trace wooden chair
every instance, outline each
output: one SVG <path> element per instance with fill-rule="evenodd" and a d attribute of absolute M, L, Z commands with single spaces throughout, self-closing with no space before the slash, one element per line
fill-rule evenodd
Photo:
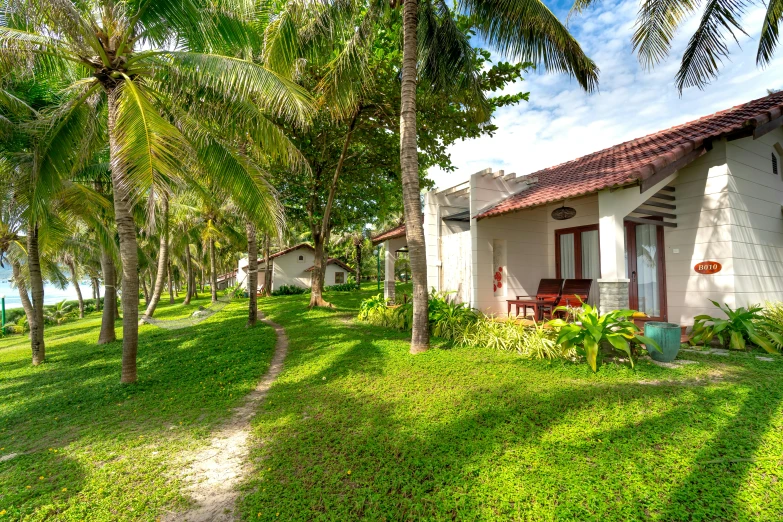
<path fill-rule="evenodd" d="M 589 296 L 593 280 L 591 279 L 566 279 L 563 285 L 562 294 L 557 306 L 581 307 L 582 303 L 587 301 Z M 558 312 L 561 313 L 565 315 L 563 312 Z"/>
<path fill-rule="evenodd" d="M 527 309 L 531 307 L 535 320 L 543 320 L 545 315 L 551 316 L 551 312 L 558 303 L 560 299 L 563 283 L 563 279 L 542 279 L 539 284 L 538 290 L 535 296 L 525 296 L 517 295 L 515 299 L 507 301 L 508 305 L 508 314 L 510 314 L 512 305 L 516 305 L 516 314 L 518 317 L 520 308 L 523 310 L 523 316 L 527 316 Z"/>

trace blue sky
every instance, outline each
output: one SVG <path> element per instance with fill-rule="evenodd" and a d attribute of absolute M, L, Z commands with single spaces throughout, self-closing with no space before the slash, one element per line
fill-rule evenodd
<path fill-rule="evenodd" d="M 674 78 L 684 48 L 698 21 L 697 17 L 688 20 L 675 40 L 671 57 L 650 72 L 642 70 L 631 48 L 630 40 L 640 0 L 609 0 L 570 20 L 569 27 L 589 56 L 596 61 L 601 70 L 598 94 L 584 94 L 575 81 L 563 75 L 532 71 L 526 74 L 524 83 L 508 88 L 507 92 L 530 91 L 530 101 L 514 107 L 501 109 L 494 118 L 499 130 L 494 136 L 456 143 L 450 150 L 456 171 L 447 173 L 432 168 L 429 174 L 439 188 L 444 188 L 465 181 L 470 174 L 488 167 L 522 175 L 567 161 L 600 149 L 654 132 L 766 95 L 769 88 L 783 88 L 783 49 L 770 66 L 763 70 L 756 68 L 755 57 L 764 6 L 753 7 L 745 14 L 743 26 L 750 36 L 740 35 L 740 46 L 732 44 L 730 60 L 725 61 L 719 78 L 702 91 L 692 88 L 685 91 L 681 98 L 674 85 Z M 569 6 L 561 3 L 554 10 L 564 20 Z"/>

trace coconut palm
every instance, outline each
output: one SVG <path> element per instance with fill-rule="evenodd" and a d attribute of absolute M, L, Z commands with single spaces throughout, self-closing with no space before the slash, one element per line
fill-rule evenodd
<path fill-rule="evenodd" d="M 242 154 L 235 145 L 237 136 L 247 137 L 249 149 L 259 149 L 282 159 L 296 156 L 283 133 L 267 119 L 269 115 L 289 121 L 305 122 L 309 108 L 308 95 L 293 83 L 250 61 L 221 55 L 218 50 L 245 44 L 253 37 L 241 20 L 251 18 L 257 7 L 254 2 L 194 0 L 8 0 L 0 28 L 0 43 L 4 46 L 3 65 L 8 69 L 32 62 L 53 72 L 75 68 L 81 76 L 69 86 L 54 131 L 86 103 L 105 103 L 115 218 L 120 245 L 123 319 L 122 383 L 135 382 L 138 341 L 138 258 L 133 206 L 153 188 L 164 191 L 176 183 L 184 183 L 188 176 L 207 176 L 227 191 L 236 194 L 245 211 L 261 222 L 278 220 L 272 194 L 263 182 L 263 172 L 251 154 Z M 46 154 L 53 157 L 66 152 L 57 140 L 48 141 Z"/>
<path fill-rule="evenodd" d="M 702 88 L 717 76 L 724 59 L 729 57 L 729 40 L 737 41 L 738 33 L 747 34 L 741 25 L 741 19 L 748 7 L 755 4 L 749 0 L 709 0 L 705 3 L 697 1 L 665 0 L 642 0 L 632 40 L 633 49 L 638 55 L 639 61 L 644 68 L 650 69 L 670 54 L 673 39 L 680 26 L 692 15 L 703 8 L 698 26 L 691 36 L 682 56 L 680 66 L 675 78 L 678 90 L 693 86 Z M 783 0 L 771 0 L 766 3 L 767 11 L 762 23 L 756 58 L 757 66 L 764 67 L 770 63 L 778 45 L 781 21 L 783 17 Z M 578 14 L 597 1 L 595 0 L 576 0 L 571 11 Z"/>
<path fill-rule="evenodd" d="M 368 62 L 373 39 L 387 19 L 388 10 L 402 6 L 403 43 L 402 48 L 400 135 L 400 157 L 404 210 L 413 284 L 413 323 L 411 353 L 427 350 L 429 342 L 427 268 L 420 195 L 416 115 L 417 82 L 425 81 L 434 89 L 455 90 L 460 89 L 479 99 L 483 98 L 472 70 L 474 61 L 468 35 L 459 29 L 452 11 L 444 0 L 390 0 L 327 0 L 302 2 L 288 2 L 283 14 L 270 25 L 271 36 L 267 59 L 270 66 L 283 70 L 298 63 L 295 59 L 310 47 L 318 49 L 333 35 L 349 35 L 347 42 L 332 63 L 331 72 L 322 82 L 324 91 L 334 93 L 334 111 L 346 115 L 351 113 L 356 102 L 356 90 L 349 87 L 354 78 L 370 76 L 362 72 Z M 596 88 L 598 70 L 566 28 L 541 0 L 459 0 L 455 12 L 469 14 L 477 35 L 502 54 L 523 61 L 544 65 L 548 71 L 563 72 L 573 76 L 586 91 Z M 298 16 L 296 11 L 308 9 L 309 17 Z"/>

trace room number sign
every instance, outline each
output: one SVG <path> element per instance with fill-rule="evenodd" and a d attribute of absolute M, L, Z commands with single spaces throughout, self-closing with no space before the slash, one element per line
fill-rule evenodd
<path fill-rule="evenodd" d="M 714 274 L 718 272 L 722 269 L 722 265 L 720 263 L 713 261 L 703 261 L 698 263 L 694 266 L 694 270 L 698 273 L 703 274 Z"/>

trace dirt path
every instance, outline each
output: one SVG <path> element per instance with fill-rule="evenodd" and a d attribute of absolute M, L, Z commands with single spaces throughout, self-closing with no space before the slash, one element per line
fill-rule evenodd
<path fill-rule="evenodd" d="M 250 428 L 250 421 L 276 378 L 282 370 L 288 347 L 288 340 L 284 330 L 280 325 L 265 319 L 259 311 L 261 320 L 275 329 L 277 336 L 274 355 L 269 369 L 254 391 L 247 396 L 245 402 L 234 410 L 231 417 L 214 436 L 209 446 L 195 455 L 193 461 L 184 473 L 185 479 L 191 483 L 188 492 L 197 504 L 194 508 L 185 512 L 171 514 L 164 519 L 169 522 L 224 522 L 236 520 L 235 506 L 238 494 L 236 487 L 244 478 L 250 467 L 248 464 Z"/>

